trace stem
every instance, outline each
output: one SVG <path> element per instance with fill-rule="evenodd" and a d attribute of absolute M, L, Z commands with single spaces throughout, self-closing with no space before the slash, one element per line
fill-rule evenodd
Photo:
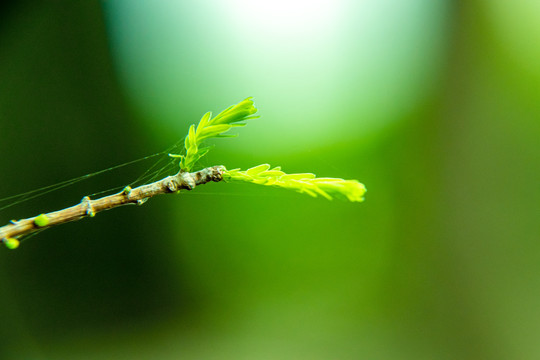
<path fill-rule="evenodd" d="M 120 193 L 92 200 L 88 197 L 84 197 L 79 204 L 57 211 L 52 212 L 29 218 L 14 221 L 0 228 L 0 241 L 5 242 L 10 239 L 14 239 L 48 228 L 65 223 L 78 220 L 87 217 L 92 217 L 99 212 L 115 208 L 123 205 L 134 204 L 141 205 L 150 198 L 161 194 L 174 193 L 182 189 L 190 190 L 194 189 L 197 185 L 205 184 L 211 181 L 217 182 L 221 181 L 224 169 L 223 165 L 206 168 L 196 172 L 191 173 L 180 170 L 176 175 L 170 176 L 155 182 L 132 189 L 127 187 Z"/>

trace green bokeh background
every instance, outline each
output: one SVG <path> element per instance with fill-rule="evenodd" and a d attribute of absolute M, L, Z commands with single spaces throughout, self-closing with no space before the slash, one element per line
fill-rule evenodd
<path fill-rule="evenodd" d="M 313 172 L 317 175 L 359 179 L 369 188 L 365 204 L 330 202 L 276 189 L 238 184 L 208 184 L 182 196 L 154 198 L 142 207 L 126 207 L 49 230 L 29 239 L 16 251 L 0 250 L 0 359 L 537 359 L 540 355 L 540 149 L 540 6 L 535 0 L 512 2 L 491 0 L 451 1 L 412 0 L 356 1 L 136 1 L 9 1 L 0 7 L 0 199 L 156 153 L 176 142 L 206 110 L 217 111 L 252 95 L 263 117 L 238 130 L 239 138 L 218 140 L 203 164 L 245 168 L 262 163 L 281 165 L 286 172 Z M 85 195 L 129 183 L 151 165 L 151 160 L 103 175 L 0 212 L 1 223 L 74 204 Z"/>

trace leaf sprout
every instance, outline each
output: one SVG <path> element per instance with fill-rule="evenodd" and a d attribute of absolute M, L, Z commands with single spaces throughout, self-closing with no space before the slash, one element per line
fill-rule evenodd
<path fill-rule="evenodd" d="M 239 123 L 243 121 L 258 118 L 258 116 L 253 116 L 257 111 L 253 104 L 252 98 L 250 97 L 237 104 L 231 106 L 224 110 L 215 117 L 211 118 L 212 113 L 208 112 L 203 115 L 196 128 L 194 124 L 190 126 L 188 134 L 185 139 L 185 144 L 186 156 L 180 156 L 180 170 L 187 172 L 191 171 L 198 160 L 204 156 L 210 149 L 210 147 L 199 148 L 200 144 L 205 140 L 210 138 L 229 137 L 233 137 L 236 135 L 225 135 L 231 128 L 236 127 L 245 126 L 245 123 Z"/>
<path fill-rule="evenodd" d="M 346 180 L 338 178 L 317 178 L 315 174 L 309 173 L 285 174 L 279 166 L 271 169 L 269 164 L 262 164 L 243 171 L 239 169 L 225 170 L 223 176 L 225 181 L 240 181 L 269 186 L 280 187 L 307 194 L 313 197 L 321 196 L 331 201 L 334 196 L 343 196 L 351 202 L 363 202 L 366 190 L 365 186 L 356 180 Z"/>

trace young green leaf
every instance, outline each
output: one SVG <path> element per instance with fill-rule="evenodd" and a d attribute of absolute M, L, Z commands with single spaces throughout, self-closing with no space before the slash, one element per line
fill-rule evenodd
<path fill-rule="evenodd" d="M 238 122 L 258 118 L 252 115 L 258 111 L 254 106 L 251 96 L 235 105 L 233 105 L 224 110 L 212 119 L 210 111 L 203 115 L 196 128 L 195 125 L 191 125 L 188 135 L 185 140 L 185 145 L 186 155 L 180 157 L 180 169 L 188 172 L 192 170 L 196 162 L 208 152 L 198 148 L 202 141 L 210 138 L 229 137 L 236 136 L 234 135 L 224 134 L 232 128 L 246 125 Z"/>
<path fill-rule="evenodd" d="M 346 180 L 338 178 L 317 178 L 314 174 L 310 173 L 287 174 L 281 171 L 279 166 L 269 171 L 270 165 L 266 164 L 262 164 L 243 171 L 239 169 L 225 170 L 222 177 L 226 181 L 238 181 L 249 182 L 261 185 L 280 187 L 289 189 L 315 197 L 320 196 L 330 200 L 334 197 L 343 197 L 352 202 L 363 202 L 366 190 L 365 186 L 356 180 Z"/>

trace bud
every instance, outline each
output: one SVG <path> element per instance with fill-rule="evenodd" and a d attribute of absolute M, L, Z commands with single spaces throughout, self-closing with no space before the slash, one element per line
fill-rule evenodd
<path fill-rule="evenodd" d="M 3 240 L 3 241 L 5 245 L 8 249 L 13 249 L 11 250 L 18 248 L 18 247 L 20 244 L 19 240 L 18 240 L 14 238 L 7 238 Z"/>
<path fill-rule="evenodd" d="M 250 97 L 235 105 L 225 110 L 218 115 L 211 121 L 213 125 L 218 124 L 228 124 L 245 120 L 247 120 L 249 116 L 257 112 L 257 110 L 254 106 L 252 98 Z"/>
<path fill-rule="evenodd" d="M 48 225 L 49 223 L 49 219 L 46 214 L 41 214 L 34 219 L 34 224 L 39 227 L 43 227 Z"/>

